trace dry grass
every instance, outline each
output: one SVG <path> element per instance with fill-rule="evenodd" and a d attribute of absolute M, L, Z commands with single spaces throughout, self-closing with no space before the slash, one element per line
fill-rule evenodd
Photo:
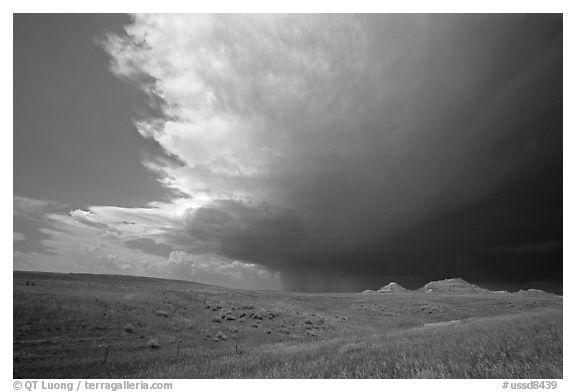
<path fill-rule="evenodd" d="M 318 342 L 294 344 L 273 344 L 244 355 L 223 357 L 206 361 L 191 360 L 164 364 L 137 374 L 137 377 L 172 378 L 216 377 L 221 378 L 445 378 L 562 378 L 562 314 L 556 311 L 535 314 L 504 316 L 472 320 L 454 325 L 444 325 L 433 329 L 425 328 L 415 328 L 367 337 L 352 339 L 335 339 Z"/>
<path fill-rule="evenodd" d="M 418 293 L 397 295 L 319 294 L 248 292 L 210 287 L 183 282 L 127 277 L 114 277 L 16 273 L 14 288 L 14 378 L 210 378 L 214 377 L 367 378 L 562 378 L 562 298 L 509 295 L 442 295 Z M 148 343 L 155 339 L 154 350 Z"/>

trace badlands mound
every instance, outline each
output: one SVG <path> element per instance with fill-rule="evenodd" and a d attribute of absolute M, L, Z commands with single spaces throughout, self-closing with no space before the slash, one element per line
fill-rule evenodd
<path fill-rule="evenodd" d="M 377 291 L 380 293 L 391 293 L 404 292 L 409 291 L 397 283 L 393 282 L 390 282 L 390 283 L 384 286 Z"/>
<path fill-rule="evenodd" d="M 543 290 L 537 289 L 530 289 L 526 290 L 520 290 L 516 293 L 518 294 L 527 295 L 555 295 L 555 294 L 547 292 Z"/>
<path fill-rule="evenodd" d="M 490 291 L 475 285 L 467 282 L 460 278 L 452 278 L 437 281 L 433 281 L 428 283 L 419 290 L 430 293 L 455 293 L 462 294 L 485 293 L 489 293 Z"/>

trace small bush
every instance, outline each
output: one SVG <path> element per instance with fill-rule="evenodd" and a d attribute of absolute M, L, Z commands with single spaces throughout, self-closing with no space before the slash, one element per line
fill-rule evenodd
<path fill-rule="evenodd" d="M 156 339 L 150 339 L 147 343 L 148 347 L 152 349 L 158 349 L 160 348 L 160 344 L 158 340 Z"/>

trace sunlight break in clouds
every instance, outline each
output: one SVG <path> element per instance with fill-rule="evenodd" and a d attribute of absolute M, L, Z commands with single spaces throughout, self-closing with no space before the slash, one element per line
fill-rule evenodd
<path fill-rule="evenodd" d="M 51 203 L 15 196 L 15 215 L 25 216 L 40 223 L 38 230 L 46 237 L 40 242 L 43 248 L 41 252 L 14 251 L 14 267 L 19 270 L 36 270 L 123 274 L 180 279 L 191 279 L 198 282 L 241 288 L 275 289 L 279 287 L 279 281 L 277 276 L 253 264 L 228 259 L 209 254 L 203 255 L 192 255 L 182 251 L 171 251 L 165 257 L 153 254 L 134 246 L 132 240 L 147 240 L 157 244 L 167 243 L 177 250 L 176 234 L 171 234 L 167 226 L 168 220 L 159 218 L 154 210 L 147 215 L 147 209 L 124 210 L 114 207 L 94 207 L 92 211 L 74 210 L 67 214 L 50 212 Z M 14 232 L 14 241 L 23 241 L 26 237 L 22 234 Z M 128 219 L 121 222 L 117 219 Z"/>

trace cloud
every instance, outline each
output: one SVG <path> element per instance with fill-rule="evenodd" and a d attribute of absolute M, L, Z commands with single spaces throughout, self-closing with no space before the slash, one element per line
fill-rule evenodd
<path fill-rule="evenodd" d="M 354 19 L 347 16 L 328 18 L 320 16 L 207 16 L 201 24 L 197 16 L 180 16 L 144 15 L 135 17 L 134 23 L 128 27 L 126 36 L 111 36 L 106 45 L 113 59 L 113 69 L 117 75 L 133 80 L 160 103 L 166 119 L 144 119 L 137 124 L 141 134 L 157 141 L 165 150 L 183 161 L 190 176 L 202 169 L 211 177 L 226 176 L 246 181 L 270 173 L 270 162 L 288 154 L 296 147 L 293 132 L 299 127 L 301 136 L 319 126 L 329 126 L 339 119 L 324 117 L 322 111 L 330 107 L 354 104 L 344 98 L 350 78 L 357 78 L 364 69 L 363 37 Z M 165 168 L 177 181 L 167 183 L 179 188 L 179 170 Z M 184 187 L 181 191 L 191 193 L 201 189 Z M 139 75 L 147 75 L 147 83 L 142 83 Z M 324 28 L 323 34 L 317 34 L 319 28 Z M 234 194 L 239 193 L 235 183 Z M 345 83 L 335 85 L 339 79 Z"/>
<path fill-rule="evenodd" d="M 143 163 L 159 175 L 163 184 L 182 195 L 178 199 L 141 208 L 92 207 L 85 219 L 109 225 L 129 236 L 118 220 L 134 222 L 133 237 L 154 238 L 194 257 L 205 254 L 253 263 L 295 277 L 311 273 L 336 275 L 356 271 L 367 276 L 376 272 L 383 275 L 435 274 L 455 254 L 448 239 L 431 244 L 423 235 L 440 226 L 447 234 L 454 231 L 446 223 L 456 213 L 468 218 L 497 200 L 508 200 L 514 189 L 512 185 L 544 170 L 556 170 L 561 145 L 561 73 L 562 53 L 561 24 L 555 16 L 343 15 L 135 15 L 123 34 L 109 36 L 103 44 L 110 55 L 112 72 L 143 90 L 162 115 L 154 118 L 139 118 L 136 124 L 141 136 L 155 140 L 173 160 L 150 159 Z M 463 241 L 480 253 L 491 234 L 485 230 Z M 520 214 L 527 213 L 541 201 L 532 199 Z M 492 218 L 495 223 L 506 219 L 500 209 Z M 457 221 L 465 228 L 476 224 L 463 218 Z M 421 257 L 437 260 L 429 263 L 415 260 Z M 477 252 L 467 260 L 479 260 Z"/>
<path fill-rule="evenodd" d="M 184 230 L 196 244 L 204 244 L 205 248 L 231 258 L 249 261 L 273 268 L 280 269 L 287 258 L 294 259 L 298 251 L 304 235 L 302 222 L 293 211 L 274 208 L 269 206 L 249 205 L 234 200 L 217 200 L 205 206 L 190 212 L 184 218 Z"/>
<path fill-rule="evenodd" d="M 46 200 L 42 200 L 25 197 L 14 195 L 13 200 L 13 211 L 14 217 L 19 218 L 30 220 L 35 220 L 42 215 L 48 211 L 63 207 L 60 204 Z"/>
<path fill-rule="evenodd" d="M 170 254 L 168 262 L 167 269 L 175 276 L 188 276 L 193 280 L 199 282 L 216 284 L 230 287 L 248 289 L 266 289 L 277 290 L 281 285 L 280 278 L 277 273 L 273 273 L 252 263 L 247 263 L 233 260 L 213 254 L 202 254 L 204 255 L 191 254 L 180 251 L 175 251 Z"/>
<path fill-rule="evenodd" d="M 41 253 L 25 247 L 14 252 L 14 268 L 20 270 L 35 270 L 61 272 L 80 272 L 134 275 L 194 280 L 203 283 L 242 288 L 279 289 L 280 282 L 275 274 L 253 264 L 211 254 L 188 254 L 183 251 L 173 251 L 179 247 L 170 243 L 178 239 L 178 223 L 174 221 L 175 217 L 181 219 L 184 213 L 177 213 L 178 201 L 169 204 L 169 208 L 161 203 L 153 203 L 145 208 L 122 208 L 110 206 L 94 206 L 86 210 L 78 209 L 63 213 L 58 211 L 62 206 L 40 200 L 15 196 L 15 216 L 20 216 L 25 212 L 27 218 L 39 224 L 34 228 L 44 235 L 37 240 Z M 14 232 L 14 241 L 22 242 L 29 239 L 22 233 Z M 185 205 L 189 208 L 195 204 L 191 201 Z M 192 244 L 186 243 L 190 249 Z"/>
<path fill-rule="evenodd" d="M 141 136 L 155 141 L 164 151 L 165 157 L 147 157 L 142 163 L 156 174 L 173 196 L 142 206 L 68 206 L 14 196 L 15 220 L 34 221 L 40 231 L 14 228 L 25 235 L 14 264 L 51 268 L 179 277 L 245 288 L 347 289 L 361 287 L 369 281 L 399 276 L 414 285 L 447 273 L 463 275 L 463 271 L 485 280 L 516 270 L 525 256 L 532 260 L 518 279 L 532 280 L 543 267 L 537 258 L 557 260 L 558 248 L 528 244 L 561 243 L 562 71 L 562 17 L 547 15 L 135 15 L 121 34 L 111 34 L 101 43 L 110 56 L 112 73 L 145 92 L 156 116 L 136 118 L 135 124 Z M 557 261 L 546 276 L 557 279 Z"/>

